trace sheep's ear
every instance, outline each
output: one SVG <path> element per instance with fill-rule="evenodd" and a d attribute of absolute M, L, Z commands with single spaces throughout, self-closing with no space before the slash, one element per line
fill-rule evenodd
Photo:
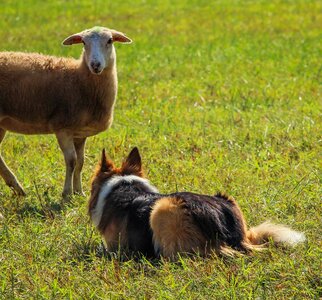
<path fill-rule="evenodd" d="M 67 45 L 78 44 L 83 42 L 83 36 L 79 33 L 75 34 L 74 34 L 66 38 L 62 43 L 63 45 Z"/>
<path fill-rule="evenodd" d="M 109 172 L 113 170 L 114 166 L 112 162 L 108 160 L 107 160 L 105 152 L 105 148 L 104 150 L 103 148 L 102 153 L 100 165 L 100 171 L 103 172 Z"/>
<path fill-rule="evenodd" d="M 129 175 L 133 174 L 134 175 L 143 176 L 142 166 L 141 157 L 139 153 L 139 151 L 137 147 L 136 147 L 132 149 L 132 150 L 125 161 L 122 166 L 122 173 L 125 175 Z"/>
<path fill-rule="evenodd" d="M 114 42 L 127 43 L 132 43 L 132 40 L 125 35 L 124 33 L 113 30 L 111 30 L 112 34 L 112 37 Z"/>

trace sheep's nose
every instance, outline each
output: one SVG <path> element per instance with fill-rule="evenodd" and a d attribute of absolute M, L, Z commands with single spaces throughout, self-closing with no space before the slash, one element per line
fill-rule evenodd
<path fill-rule="evenodd" d="M 91 62 L 91 66 L 92 68 L 95 72 L 99 72 L 100 71 L 101 63 L 99 62 Z"/>

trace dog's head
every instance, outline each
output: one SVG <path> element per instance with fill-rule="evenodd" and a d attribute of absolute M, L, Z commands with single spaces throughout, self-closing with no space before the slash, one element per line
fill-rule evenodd
<path fill-rule="evenodd" d="M 89 203 L 89 210 L 93 209 L 97 201 L 97 197 L 102 185 L 110 180 L 113 176 L 125 176 L 132 175 L 144 178 L 142 167 L 141 158 L 138 148 L 134 147 L 131 151 L 126 159 L 122 163 L 121 167 L 116 167 L 112 161 L 106 158 L 105 149 L 102 150 L 101 160 L 97 166 L 92 178 L 91 191 L 91 197 Z"/>

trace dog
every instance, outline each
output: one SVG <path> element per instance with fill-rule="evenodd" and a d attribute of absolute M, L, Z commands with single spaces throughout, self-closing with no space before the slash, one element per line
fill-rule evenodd
<path fill-rule="evenodd" d="M 93 177 L 88 209 L 91 220 L 101 234 L 108 252 L 113 252 L 121 250 L 142 254 L 148 257 L 162 257 L 174 259 L 183 254 L 198 254 L 204 256 L 210 253 L 225 254 L 250 253 L 255 250 L 265 248 L 265 244 L 270 240 L 277 245 L 281 243 L 293 246 L 305 240 L 304 234 L 290 229 L 288 227 L 267 222 L 248 230 L 242 213 L 236 201 L 232 198 L 220 193 L 214 196 L 204 195 L 187 192 L 179 192 L 167 194 L 162 194 L 144 177 L 139 150 L 135 147 L 130 153 L 120 168 L 115 167 L 114 163 L 106 158 L 105 150 L 103 148 L 101 160 L 96 169 Z"/>

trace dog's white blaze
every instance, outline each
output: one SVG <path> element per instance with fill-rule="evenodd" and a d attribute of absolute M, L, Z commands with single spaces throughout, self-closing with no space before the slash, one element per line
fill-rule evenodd
<path fill-rule="evenodd" d="M 106 198 L 115 186 L 119 185 L 122 182 L 127 182 L 129 183 L 138 182 L 144 185 L 149 192 L 154 193 L 158 193 L 158 191 L 154 186 L 150 184 L 149 180 L 133 175 L 128 175 L 126 176 L 114 176 L 109 180 L 105 183 L 102 186 L 98 196 L 98 200 L 96 205 L 94 209 L 93 209 L 91 213 L 91 217 L 93 224 L 97 227 L 99 224 L 101 220 L 105 203 Z"/>

